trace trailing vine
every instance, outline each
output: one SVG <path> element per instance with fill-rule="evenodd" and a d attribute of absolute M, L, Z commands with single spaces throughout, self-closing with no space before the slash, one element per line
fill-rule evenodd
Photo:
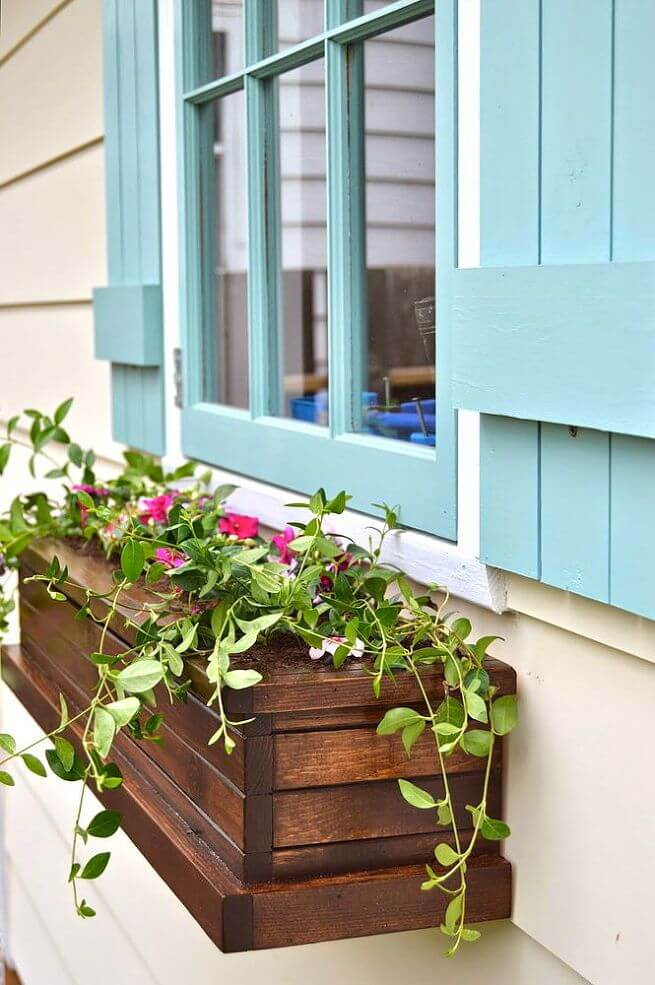
<path fill-rule="evenodd" d="M 377 726 L 379 735 L 398 734 L 408 758 L 425 729 L 431 732 L 444 795 L 438 800 L 410 780 L 398 780 L 401 796 L 415 808 L 434 812 L 436 827 L 452 834 L 437 845 L 421 889 L 442 892 L 449 899 L 441 929 L 450 938 L 449 955 L 480 934 L 466 923 L 467 864 L 480 839 L 497 841 L 510 835 L 506 823 L 487 814 L 487 798 L 496 740 L 517 725 L 516 696 L 498 696 L 484 664 L 494 636 L 472 640 L 469 620 L 446 612 L 448 593 L 435 585 L 416 591 L 402 571 L 383 562 L 384 541 L 398 526 L 398 511 L 380 503 L 383 522 L 365 547 L 333 531 L 350 498 L 344 491 L 331 498 L 321 489 L 307 502 L 289 505 L 310 511 L 308 522 L 296 522 L 268 540 L 261 535 L 257 518 L 235 515 L 225 504 L 234 487 L 210 488 L 210 474 L 199 475 L 193 462 L 167 473 L 150 455 L 126 451 L 124 469 L 116 478 L 98 482 L 94 454 L 72 442 L 63 425 L 72 403 L 69 399 L 50 417 L 34 410 L 10 421 L 0 450 L 0 476 L 15 448 L 26 447 L 32 476 L 40 459 L 48 462 L 47 479 L 61 480 L 62 494 L 53 499 L 45 491 L 16 497 L 0 523 L 0 637 L 13 605 L 7 579 L 25 549 L 37 538 L 74 538 L 116 562 L 112 584 L 104 593 L 72 582 L 68 569 L 54 556 L 46 572 L 28 579 L 42 582 L 53 602 L 66 600 L 65 590 L 74 588 L 85 600 L 78 615 L 99 625 L 99 648 L 87 656 L 97 669 L 97 683 L 86 707 L 72 718 L 62 695 L 57 727 L 20 750 L 11 734 L 0 734 L 0 783 L 12 786 L 17 761 L 39 776 L 47 776 L 47 768 L 63 780 L 80 782 L 80 796 L 74 822 L 69 876 L 77 914 L 86 918 L 95 915 L 80 886 L 102 874 L 110 859 L 109 851 L 88 854 L 90 845 L 113 834 L 121 824 L 118 811 L 104 810 L 85 821 L 85 792 L 90 783 L 100 792 L 120 786 L 124 780 L 110 753 L 121 729 L 138 741 L 159 742 L 166 702 L 183 701 L 191 683 L 185 676 L 185 657 L 203 658 L 219 725 L 208 743 L 222 742 L 228 755 L 236 747 L 238 722 L 228 719 L 223 690 L 253 687 L 262 679 L 257 670 L 234 666 L 234 658 L 276 634 L 291 634 L 307 643 L 308 659 L 331 661 L 337 669 L 348 660 L 364 661 L 375 695 L 380 696 L 383 679 L 407 672 L 415 678 L 425 706 L 390 708 Z M 466 807 L 472 816 L 472 831 L 464 833 L 454 810 L 447 762 L 457 750 L 486 760 L 481 800 Z M 117 654 L 108 630 L 120 619 L 133 630 L 134 645 Z M 434 664 L 443 665 L 444 694 L 429 694 L 423 671 Z M 135 607 L 128 590 L 138 583 L 143 601 Z M 32 750 L 45 743 L 44 763 Z"/>

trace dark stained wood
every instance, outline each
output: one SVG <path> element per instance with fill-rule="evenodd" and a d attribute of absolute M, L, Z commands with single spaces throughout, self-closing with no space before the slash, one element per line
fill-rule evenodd
<path fill-rule="evenodd" d="M 140 753 L 135 743 L 120 739 L 115 754 L 126 780 L 122 789 L 101 795 L 104 802 L 122 811 L 124 830 L 213 940 L 222 950 L 231 951 L 281 946 L 432 926 L 443 906 L 440 896 L 419 891 L 424 869 L 419 865 L 312 879 L 294 879 L 281 883 L 260 883 L 249 888 L 234 878 L 199 832 L 188 825 L 160 791 L 122 749 Z M 58 722 L 58 684 L 41 672 L 34 659 L 28 660 L 18 646 L 3 650 L 3 677 L 29 711 L 46 730 Z M 468 911 L 471 922 L 509 917 L 511 900 L 511 872 L 509 864 L 497 855 L 481 855 L 471 859 L 468 869 L 469 894 Z M 143 755 L 142 760 L 152 772 L 158 768 Z"/>
<path fill-rule="evenodd" d="M 193 687 L 186 703 L 161 701 L 163 743 L 136 742 L 123 730 L 111 753 L 126 777 L 126 787 L 103 797 L 122 811 L 127 803 L 125 830 L 223 950 L 242 950 L 431 925 L 440 900 L 419 890 L 424 861 L 433 861 L 434 844 L 453 836 L 437 829 L 435 811 L 418 811 L 403 802 L 396 778 L 413 777 L 437 798 L 444 791 L 430 733 L 424 734 L 407 760 L 398 736 L 378 737 L 374 729 L 389 704 L 421 707 L 419 688 L 408 674 L 384 682 L 382 700 L 375 700 L 368 670 L 349 661 L 340 671 L 310 663 L 304 643 L 280 636 L 233 660 L 236 666 L 255 666 L 265 676 L 260 686 L 243 692 L 223 692 L 231 716 L 255 717 L 243 727 L 234 755 L 227 757 L 220 744 L 206 744 L 218 724 L 217 712 L 204 704 L 209 692 L 202 659 L 185 662 Z M 42 571 L 53 554 L 69 567 L 71 578 L 101 591 L 110 587 L 112 564 L 72 543 L 41 543 L 30 548 L 22 559 L 21 614 L 24 648 L 11 648 L 5 663 L 5 678 L 42 725 L 52 722 L 60 689 L 73 711 L 87 705 L 98 672 L 87 656 L 98 648 L 100 629 L 93 621 L 74 619 L 85 598 L 83 589 L 66 586 L 67 602 L 50 601 L 42 584 L 24 582 L 29 573 Z M 470 866 L 480 918 L 505 915 L 509 908 L 510 874 L 497 843 L 479 842 Z M 480 802 L 485 761 L 457 753 L 448 762 L 449 780 L 464 844 L 471 835 L 472 818 L 465 805 Z M 135 639 L 129 606 L 145 596 L 138 587 L 127 593 L 105 641 L 112 652 L 120 655 Z M 500 817 L 502 752 L 498 742 L 488 798 L 488 813 Z M 507 665 L 490 660 L 491 678 L 502 694 L 514 691 L 515 674 Z M 444 693 L 441 672 L 430 667 L 422 677 L 436 701 Z M 106 603 L 95 602 L 99 616 L 107 613 Z"/>
<path fill-rule="evenodd" d="M 254 947 L 275 947 L 397 931 L 410 925 L 416 928 L 434 926 L 442 921 L 448 900 L 441 893 L 421 891 L 419 887 L 424 874 L 422 866 L 353 874 L 344 881 L 344 876 L 309 880 L 299 889 L 297 885 L 274 884 L 270 893 L 254 897 Z M 499 857 L 481 856 L 471 860 L 466 874 L 469 891 L 467 901 L 467 918 L 471 923 L 509 916 L 511 911 L 511 869 L 509 863 Z"/>
<path fill-rule="evenodd" d="M 454 846 L 454 836 L 450 833 L 433 830 L 429 833 L 332 843 L 272 850 L 272 879 L 285 880 L 314 877 L 319 873 L 328 875 L 395 866 L 421 864 L 431 860 L 435 845 L 444 841 Z M 497 856 L 500 852 L 499 843 L 479 840 L 474 847 L 473 854 L 492 854 Z M 472 831 L 462 832 L 462 842 L 466 847 Z"/>
<path fill-rule="evenodd" d="M 378 736 L 374 729 L 360 728 L 330 731 L 277 734 L 274 739 L 275 750 L 274 757 L 275 763 L 274 786 L 277 790 L 312 787 L 402 777 L 407 778 L 434 775 L 436 753 L 433 733 L 427 729 L 413 747 L 411 758 L 407 757 L 398 735 Z M 480 772 L 481 760 L 458 751 L 447 759 L 447 773 Z M 500 747 L 498 743 L 496 761 L 499 766 Z"/>
<path fill-rule="evenodd" d="M 431 810 L 418 810 L 405 802 L 395 781 L 382 781 L 275 793 L 273 800 L 273 845 L 278 847 L 422 833 L 435 830 L 435 812 Z M 464 805 L 480 803 L 484 777 L 479 773 L 455 775 L 449 780 L 454 801 L 454 816 L 463 829 L 471 827 L 471 816 Z M 488 800 L 488 811 L 491 816 L 498 816 L 500 804 L 500 771 L 492 771 Z M 436 798 L 443 796 L 443 780 L 439 777 L 423 779 L 420 785 Z"/>

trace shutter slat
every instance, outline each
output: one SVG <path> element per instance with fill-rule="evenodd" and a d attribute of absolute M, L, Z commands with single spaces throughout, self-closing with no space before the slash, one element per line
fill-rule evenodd
<path fill-rule="evenodd" d="M 157 42 L 156 0 L 104 0 L 105 134 L 108 262 L 108 286 L 94 290 L 94 321 L 97 357 L 112 362 L 113 430 L 115 440 L 159 454 L 164 452 L 163 327 L 161 296 Z"/>

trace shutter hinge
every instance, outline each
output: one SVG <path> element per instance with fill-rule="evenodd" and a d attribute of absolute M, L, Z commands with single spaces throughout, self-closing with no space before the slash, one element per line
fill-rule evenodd
<path fill-rule="evenodd" d="M 173 349 L 173 374 L 174 396 L 174 403 L 175 407 L 181 409 L 183 406 L 183 396 L 182 355 L 182 349 L 178 347 Z"/>

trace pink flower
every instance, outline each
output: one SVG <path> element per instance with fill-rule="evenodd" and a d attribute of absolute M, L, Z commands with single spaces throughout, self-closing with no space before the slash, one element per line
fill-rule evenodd
<path fill-rule="evenodd" d="M 275 545 L 280 555 L 279 559 L 280 563 L 288 565 L 293 561 L 294 557 L 288 546 L 296 538 L 296 532 L 292 527 L 288 526 L 281 533 L 271 538 L 271 542 Z"/>
<path fill-rule="evenodd" d="M 232 513 L 227 513 L 224 517 L 220 518 L 218 526 L 221 533 L 235 536 L 241 540 L 257 537 L 259 529 L 259 519 L 254 517 Z"/>
<path fill-rule="evenodd" d="M 155 556 L 156 560 L 166 565 L 166 566 L 176 568 L 182 566 L 185 562 L 185 558 L 175 551 L 171 549 L 163 547 L 155 548 Z"/>
<path fill-rule="evenodd" d="M 324 638 L 320 647 L 309 647 L 309 655 L 312 660 L 318 660 L 322 658 L 327 654 L 334 655 L 337 650 L 340 646 L 347 645 L 347 639 L 342 636 L 333 636 Z M 354 644 L 349 650 L 348 656 L 352 656 L 360 658 L 364 655 L 364 645 L 363 641 L 357 638 Z"/>
<path fill-rule="evenodd" d="M 105 497 L 110 495 L 110 490 L 103 487 L 95 487 L 89 484 L 83 483 L 79 484 L 75 484 L 71 487 L 73 492 L 83 492 L 93 497 Z"/>
<path fill-rule="evenodd" d="M 140 505 L 142 511 L 139 516 L 139 520 L 143 523 L 153 522 L 162 524 L 166 523 L 171 508 L 175 498 L 172 493 L 167 493 L 149 499 L 145 498 L 141 500 Z"/>

